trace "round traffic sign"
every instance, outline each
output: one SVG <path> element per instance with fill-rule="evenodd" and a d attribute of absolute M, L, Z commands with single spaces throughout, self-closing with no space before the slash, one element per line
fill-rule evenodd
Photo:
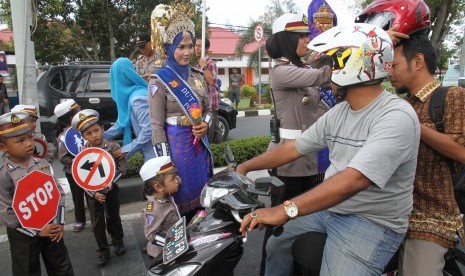
<path fill-rule="evenodd" d="M 85 190 L 94 191 L 98 191 L 111 185 L 112 182 L 115 175 L 115 163 L 113 157 L 106 151 L 100 148 L 94 148 L 87 148 L 78 153 L 74 159 L 72 165 L 72 175 L 77 184 Z"/>
<path fill-rule="evenodd" d="M 69 153 L 70 153 L 75 156 L 82 150 L 85 144 L 85 140 L 82 136 L 80 132 L 72 128 L 69 128 L 66 132 L 64 136 L 64 142 L 65 146 Z"/>
<path fill-rule="evenodd" d="M 33 157 L 39 158 L 41 159 L 45 158 L 46 155 L 48 151 L 48 147 L 46 142 L 39 138 L 34 137 L 33 139 L 34 143 L 34 148 Z"/>
<path fill-rule="evenodd" d="M 37 170 L 30 173 L 18 181 L 14 195 L 12 205 L 14 211 L 20 222 L 22 227 L 40 231 L 42 229 L 51 221 L 56 217 L 61 195 L 54 179 L 51 175 Z"/>
<path fill-rule="evenodd" d="M 262 24 L 258 24 L 255 28 L 254 33 L 254 37 L 256 42 L 260 43 L 263 40 L 264 36 L 264 26 Z"/>

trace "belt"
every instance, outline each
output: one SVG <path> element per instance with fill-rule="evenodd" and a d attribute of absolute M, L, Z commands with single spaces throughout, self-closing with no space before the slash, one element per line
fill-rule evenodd
<path fill-rule="evenodd" d="M 301 130 L 288 129 L 280 128 L 279 127 L 280 138 L 289 139 L 295 139 L 301 136 L 302 132 Z"/>
<path fill-rule="evenodd" d="M 175 116 L 167 117 L 165 120 L 165 122 L 171 125 L 184 126 L 191 126 L 191 123 L 188 117 L 184 115 L 180 116 Z"/>

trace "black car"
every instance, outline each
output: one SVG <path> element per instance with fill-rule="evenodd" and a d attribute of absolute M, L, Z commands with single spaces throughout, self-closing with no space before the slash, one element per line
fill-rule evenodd
<path fill-rule="evenodd" d="M 65 65 L 48 67 L 38 78 L 38 98 L 41 123 L 41 130 L 49 142 L 55 141 L 55 135 L 57 124 L 57 119 L 54 115 L 54 108 L 61 100 L 70 98 L 75 100 L 83 109 L 93 109 L 99 112 L 101 121 L 106 129 L 116 122 L 117 114 L 116 105 L 111 96 L 110 87 L 110 72 L 111 63 L 99 62 L 97 63 L 90 62 L 86 63 L 73 63 Z M 221 101 L 219 107 L 218 113 L 224 141 L 226 140 L 230 130 L 236 128 L 236 121 L 237 111 L 229 105 Z"/>

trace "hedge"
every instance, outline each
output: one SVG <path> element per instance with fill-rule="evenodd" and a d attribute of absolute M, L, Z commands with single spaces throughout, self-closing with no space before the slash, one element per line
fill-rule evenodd
<path fill-rule="evenodd" d="M 266 151 L 269 144 L 271 140 L 271 136 L 257 136 L 259 137 L 254 137 L 239 139 L 234 140 L 225 142 L 220 144 L 211 144 L 210 146 L 213 157 L 214 163 L 214 167 L 219 167 L 226 166 L 223 156 L 224 152 L 224 148 L 229 145 L 234 155 L 236 162 L 241 163 L 252 158 L 257 156 Z M 140 169 L 143 164 L 143 157 L 141 153 L 137 153 L 131 157 L 128 162 L 129 168 L 127 173 L 123 178 L 128 178 L 139 177 L 139 173 Z"/>

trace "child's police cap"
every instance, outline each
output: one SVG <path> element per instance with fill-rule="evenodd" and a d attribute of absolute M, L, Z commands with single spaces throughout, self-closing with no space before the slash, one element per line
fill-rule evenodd
<path fill-rule="evenodd" d="M 59 104 L 55 107 L 54 112 L 54 113 L 58 118 L 66 114 L 72 110 L 79 108 L 79 105 L 72 99 L 65 99 Z"/>
<path fill-rule="evenodd" d="M 302 14 L 294 14 L 286 13 L 276 19 L 272 26 L 272 33 L 274 34 L 282 31 L 302 33 L 309 33 L 308 20 L 307 16 Z"/>
<path fill-rule="evenodd" d="M 71 125 L 72 128 L 81 132 L 86 130 L 89 127 L 98 122 L 99 118 L 99 113 L 96 111 L 92 109 L 85 109 L 81 111 L 80 111 L 76 114 L 74 116 L 72 120 Z"/>
<path fill-rule="evenodd" d="M 15 137 L 32 131 L 29 125 L 29 114 L 25 112 L 10 112 L 0 116 L 0 136 L 9 138 L 10 137 Z"/>
<path fill-rule="evenodd" d="M 158 175 L 172 173 L 176 173 L 177 171 L 172 162 L 170 157 L 168 156 L 161 156 L 159 157 L 153 158 L 144 163 L 142 167 L 141 168 L 139 173 L 143 181 L 146 181 Z"/>
<path fill-rule="evenodd" d="M 40 117 L 38 115 L 38 108 L 33 105 L 25 105 L 19 104 L 15 106 L 11 109 L 11 112 L 16 112 L 20 111 L 28 113 L 31 116 L 36 118 Z"/>

